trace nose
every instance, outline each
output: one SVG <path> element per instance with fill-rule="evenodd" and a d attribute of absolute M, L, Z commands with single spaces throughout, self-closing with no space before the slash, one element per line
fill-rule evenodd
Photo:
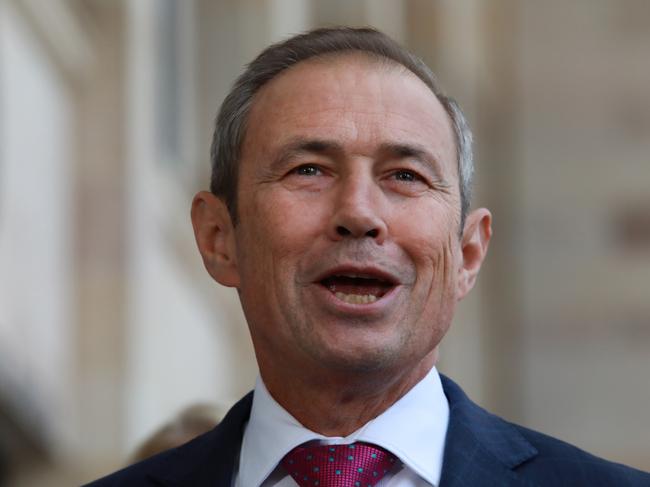
<path fill-rule="evenodd" d="M 340 240 L 348 238 L 373 238 L 377 244 L 382 244 L 387 234 L 387 227 L 382 210 L 382 194 L 380 189 L 371 178 L 355 177 L 346 181 L 342 181 L 337 193 L 331 220 L 329 226 L 329 236 L 334 240 Z"/>

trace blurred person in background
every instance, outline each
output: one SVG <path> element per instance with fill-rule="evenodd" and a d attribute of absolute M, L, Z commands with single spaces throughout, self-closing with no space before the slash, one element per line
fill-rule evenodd
<path fill-rule="evenodd" d="M 221 106 L 213 141 L 211 191 L 197 193 L 191 209 L 196 240 L 208 272 L 217 282 L 237 289 L 250 331 L 261 375 L 253 392 L 238 402 L 216 428 L 181 447 L 163 453 L 91 484 L 96 487 L 141 485 L 190 486 L 364 486 L 650 485 L 648 474 L 592 456 L 564 442 L 500 419 L 475 405 L 453 381 L 437 372 L 438 348 L 453 319 L 457 303 L 472 289 L 486 254 L 491 235 L 491 213 L 485 208 L 470 209 L 472 169 L 471 133 L 457 104 L 442 93 L 428 67 L 381 32 L 369 29 L 330 28 L 312 31 L 267 48 L 249 65 Z"/>
<path fill-rule="evenodd" d="M 206 404 L 195 404 L 184 409 L 169 422 L 163 426 L 141 444 L 136 450 L 132 456 L 130 463 L 138 462 L 169 449 L 181 446 L 196 437 L 214 428 L 222 417 L 214 406 Z"/>

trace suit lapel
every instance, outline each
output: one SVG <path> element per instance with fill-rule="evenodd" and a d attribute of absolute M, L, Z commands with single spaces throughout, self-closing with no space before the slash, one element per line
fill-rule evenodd
<path fill-rule="evenodd" d="M 159 472 L 150 475 L 150 479 L 159 485 L 170 487 L 190 486 L 195 487 L 228 487 L 232 484 L 232 480 L 239 454 L 245 425 L 250 415 L 253 394 L 251 392 L 237 403 L 228 413 L 216 428 L 172 452 L 172 456 L 165 462 L 165 468 Z"/>
<path fill-rule="evenodd" d="M 450 405 L 450 416 L 445 449 L 440 487 L 480 486 L 492 486 L 527 485 L 516 473 L 514 469 L 519 465 L 537 455 L 537 451 L 517 430 L 513 425 L 489 413 L 470 401 L 458 386 L 448 378 L 441 375 L 444 390 Z"/>

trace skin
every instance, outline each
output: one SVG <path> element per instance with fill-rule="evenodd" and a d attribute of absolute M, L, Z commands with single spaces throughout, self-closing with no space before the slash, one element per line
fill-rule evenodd
<path fill-rule="evenodd" d="M 426 375 L 437 360 L 439 344 L 449 327 L 457 304 L 472 288 L 488 247 L 491 231 L 491 214 L 484 208 L 469 213 L 463 232 L 459 232 L 460 201 L 454 137 L 448 116 L 431 91 L 413 74 L 395 66 L 358 55 L 347 54 L 299 63 L 263 86 L 254 101 L 243 146 L 238 185 L 238 225 L 234 226 L 223 201 L 208 192 L 199 192 L 193 201 L 192 218 L 197 242 L 208 272 L 221 284 L 237 288 L 249 326 L 262 378 L 272 396 L 305 427 L 328 436 L 346 436 L 384 411 Z M 350 305 L 335 298 L 318 280 L 331 271 L 382 273 L 397 284 L 389 294 L 369 305 Z"/>

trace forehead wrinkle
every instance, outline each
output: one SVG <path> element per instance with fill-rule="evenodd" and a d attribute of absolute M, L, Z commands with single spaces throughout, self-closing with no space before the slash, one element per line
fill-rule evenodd
<path fill-rule="evenodd" d="M 388 140 L 385 149 L 390 149 L 391 139 L 395 139 L 396 149 L 400 144 L 405 148 L 412 146 L 412 156 L 418 157 L 427 162 L 440 174 L 444 173 L 443 167 L 446 159 L 450 159 L 449 163 L 455 168 L 456 154 L 456 149 L 453 131 L 444 109 L 440 105 L 441 119 L 431 116 L 427 128 L 428 135 L 423 139 L 423 134 L 416 134 L 412 128 L 422 128 L 422 123 L 414 118 L 408 113 L 400 113 L 390 109 L 380 96 L 381 107 L 371 107 L 351 108 L 347 106 L 324 106 L 308 113 L 302 113 L 287 117 L 299 121 L 303 129 L 317 128 L 321 129 L 325 126 L 330 126 L 333 133 L 339 132 L 346 145 L 350 142 L 360 142 Z M 325 113 L 330 115 L 330 122 L 310 123 L 315 113 Z M 379 116 L 386 121 L 382 126 L 372 129 L 374 116 Z M 431 147 L 427 147 L 427 140 L 437 140 L 437 144 Z M 394 136 L 401 132 L 404 136 L 404 142 L 400 141 Z"/>
<path fill-rule="evenodd" d="M 433 157 L 432 148 L 426 149 L 426 142 L 432 139 L 439 141 L 442 149 L 447 149 L 453 145 L 452 135 L 445 126 L 432 119 L 429 127 L 428 134 L 416 134 L 412 128 L 422 128 L 422 122 L 416 120 L 407 114 L 379 108 L 350 109 L 349 107 L 326 107 L 313 109 L 307 113 L 285 114 L 280 116 L 281 122 L 292 121 L 297 122 L 303 134 L 293 139 L 311 139 L 310 129 L 332 128 L 332 133 L 337 133 L 345 143 L 358 140 L 363 133 L 363 139 L 381 140 L 379 139 L 395 139 L 395 144 L 399 144 L 394 134 L 403 132 L 406 142 L 402 145 L 411 146 L 420 151 L 430 153 Z M 380 126 L 370 130 L 375 124 L 373 117 L 380 117 L 386 121 Z M 316 114 L 330 114 L 327 118 L 314 121 Z M 313 140 L 322 139 L 314 133 Z M 440 160 L 441 156 L 436 150 L 435 156 Z"/>
<path fill-rule="evenodd" d="M 244 149 L 251 149 L 250 130 L 255 124 L 258 130 L 268 122 L 267 117 L 272 116 L 277 121 L 256 134 L 256 148 L 265 146 L 277 153 L 273 147 L 282 135 L 269 130 L 274 125 L 284 125 L 293 122 L 303 137 L 309 137 L 311 129 L 324 129 L 330 125 L 336 139 L 347 147 L 351 143 L 361 149 L 356 143 L 394 139 L 396 133 L 404 133 L 406 142 L 427 146 L 429 138 L 438 141 L 428 149 L 436 153 L 431 160 L 438 162 L 439 174 L 443 165 L 449 163 L 456 167 L 456 143 L 448 115 L 435 95 L 415 74 L 392 63 L 379 62 L 351 53 L 347 55 L 337 55 L 335 59 L 316 59 L 301 62 L 282 73 L 268 83 L 256 94 L 249 118 L 250 124 L 245 136 Z M 428 108 L 414 102 L 409 95 L 409 109 L 400 111 L 393 106 L 397 90 L 403 89 L 415 97 L 426 94 Z M 287 91 L 284 83 L 299 71 L 306 77 L 303 81 L 309 87 Z M 420 119 L 423 111 L 428 113 L 427 120 L 426 140 L 413 140 L 409 135 L 415 135 L 423 128 Z M 365 129 L 366 121 L 372 127 L 372 117 L 380 115 L 386 122 L 382 128 L 369 131 Z M 397 87 L 384 84 L 382 79 L 385 74 L 398 81 Z M 366 91 L 361 93 L 349 88 L 365 81 Z M 279 104 L 286 104 L 287 96 L 293 101 L 284 110 L 278 111 L 273 108 Z M 350 62 L 353 57 L 351 69 L 338 69 Z M 372 71 L 379 74 L 379 79 L 372 75 Z M 417 139 L 426 134 L 420 131 Z M 308 111 L 302 110 L 305 106 L 311 107 Z M 319 133 L 313 133 L 315 138 L 319 138 Z M 317 113 L 327 116 L 318 118 Z"/>

